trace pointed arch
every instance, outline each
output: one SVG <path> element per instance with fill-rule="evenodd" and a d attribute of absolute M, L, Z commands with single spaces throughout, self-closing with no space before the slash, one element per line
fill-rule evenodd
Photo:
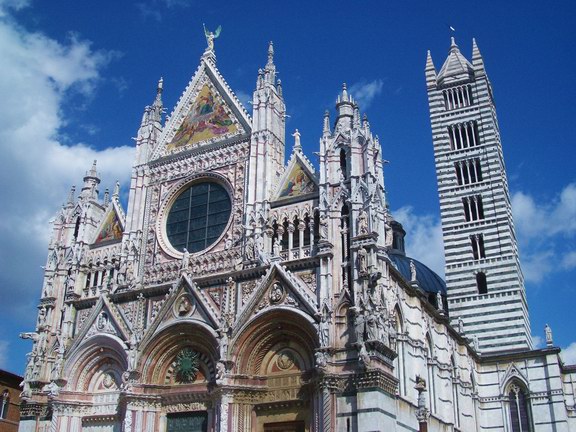
<path fill-rule="evenodd" d="M 68 377 L 67 389 L 82 392 L 92 392 L 97 390 L 95 383 L 103 374 L 107 373 L 114 377 L 117 385 L 119 388 L 121 375 L 128 367 L 126 352 L 127 347 L 121 339 L 116 336 L 109 334 L 98 334 L 88 339 L 82 344 L 75 348 L 66 359 L 64 369 L 64 375 Z"/>
<path fill-rule="evenodd" d="M 139 362 L 143 383 L 154 385 L 174 384 L 174 370 L 173 363 L 180 352 L 189 347 L 198 355 L 200 372 L 194 383 L 204 386 L 215 379 L 215 365 L 220 356 L 217 341 L 212 331 L 200 322 L 181 321 L 172 323 L 164 328 L 145 343 L 140 349 L 141 353 Z"/>
<path fill-rule="evenodd" d="M 504 396 L 505 404 L 508 405 L 508 424 L 510 432 L 533 432 L 533 426 L 532 413 L 530 399 L 530 393 L 527 384 L 517 377 L 512 377 L 507 383 L 504 388 L 505 390 Z"/>

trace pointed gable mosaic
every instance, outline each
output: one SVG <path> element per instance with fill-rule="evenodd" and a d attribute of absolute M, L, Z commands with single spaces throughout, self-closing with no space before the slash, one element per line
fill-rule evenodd
<path fill-rule="evenodd" d="M 98 245 L 112 242 L 121 240 L 123 231 L 122 224 L 115 209 L 113 208 L 108 213 L 94 242 L 94 245 Z"/>
<path fill-rule="evenodd" d="M 296 162 L 289 168 L 288 173 L 281 184 L 277 195 L 277 199 L 289 198 L 308 194 L 314 192 L 316 184 L 312 177 L 297 159 Z"/>
<path fill-rule="evenodd" d="M 167 146 L 168 151 L 216 138 L 234 134 L 238 129 L 237 125 L 233 120 L 229 111 L 221 96 L 205 83 L 196 97 L 184 119 L 180 125 L 171 141 Z"/>

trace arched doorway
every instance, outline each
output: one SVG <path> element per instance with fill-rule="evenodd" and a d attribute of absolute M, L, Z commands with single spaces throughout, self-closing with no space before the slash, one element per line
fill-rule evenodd
<path fill-rule="evenodd" d="M 264 314 L 253 321 L 241 331 L 234 344 L 234 354 L 235 364 L 233 372 L 237 383 L 250 383 L 252 387 L 250 394 L 240 391 L 233 394 L 234 405 L 239 415 L 233 420 L 239 424 L 232 425 L 231 430 L 252 430 L 268 432 L 303 432 L 310 431 L 314 416 L 315 395 L 313 385 L 314 373 L 314 350 L 317 346 L 317 336 L 311 318 L 287 309 L 278 309 Z"/>

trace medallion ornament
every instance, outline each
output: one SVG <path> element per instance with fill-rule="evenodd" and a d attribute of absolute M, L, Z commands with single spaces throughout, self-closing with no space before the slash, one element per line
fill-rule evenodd
<path fill-rule="evenodd" d="M 196 378 L 199 368 L 199 354 L 190 348 L 183 348 L 178 354 L 175 361 L 176 382 L 183 384 L 192 383 Z"/>

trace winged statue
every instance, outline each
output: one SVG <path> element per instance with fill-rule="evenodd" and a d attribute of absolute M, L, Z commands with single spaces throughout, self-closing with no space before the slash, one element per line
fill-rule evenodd
<path fill-rule="evenodd" d="M 221 32 L 223 26 L 219 25 L 218 28 L 213 32 L 207 30 L 205 25 L 203 23 L 204 31 L 205 35 L 208 46 L 209 51 L 213 51 L 214 47 L 214 39 L 218 38 Z"/>

